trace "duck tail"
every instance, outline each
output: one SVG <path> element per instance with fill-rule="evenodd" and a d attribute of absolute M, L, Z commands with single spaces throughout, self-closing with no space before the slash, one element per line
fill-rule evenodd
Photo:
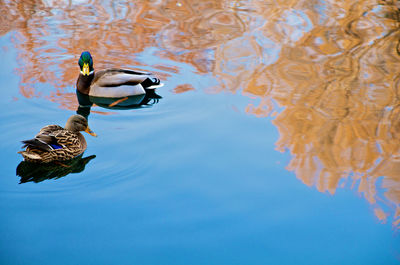
<path fill-rule="evenodd" d="M 37 148 L 46 151 L 52 151 L 53 149 L 50 145 L 39 139 L 35 138 L 31 139 L 22 141 L 23 144 L 22 148 L 31 147 Z"/>
<path fill-rule="evenodd" d="M 160 87 L 163 85 L 160 83 L 160 79 L 152 77 L 153 78 L 148 77 L 141 83 L 142 87 L 147 90 L 148 89 L 154 89 L 158 87 Z"/>

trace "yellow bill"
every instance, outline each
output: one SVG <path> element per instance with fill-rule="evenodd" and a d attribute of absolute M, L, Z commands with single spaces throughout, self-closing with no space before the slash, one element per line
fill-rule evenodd
<path fill-rule="evenodd" d="M 87 133 L 95 137 L 97 137 L 97 134 L 92 131 L 89 127 L 90 126 L 88 126 L 85 131 Z"/>
<path fill-rule="evenodd" d="M 84 63 L 82 70 L 82 74 L 85 75 L 89 75 L 89 71 L 90 73 L 89 68 L 89 64 L 88 63 Z"/>

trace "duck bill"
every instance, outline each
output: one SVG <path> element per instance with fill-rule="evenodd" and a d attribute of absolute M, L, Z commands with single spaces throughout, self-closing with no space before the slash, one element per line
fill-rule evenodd
<path fill-rule="evenodd" d="M 97 134 L 92 131 L 88 126 L 85 131 L 87 133 L 95 137 L 97 137 Z"/>
<path fill-rule="evenodd" d="M 88 63 L 84 63 L 82 70 L 83 71 L 81 71 L 84 76 L 86 76 L 84 75 L 88 76 L 90 72 L 89 69 L 89 65 Z"/>

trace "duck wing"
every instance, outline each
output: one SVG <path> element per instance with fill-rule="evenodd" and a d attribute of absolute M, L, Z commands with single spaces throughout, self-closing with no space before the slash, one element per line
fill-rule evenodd
<path fill-rule="evenodd" d="M 94 79 L 91 86 L 108 87 L 115 87 L 125 85 L 129 85 L 133 86 L 141 83 L 149 77 L 151 76 L 151 73 L 142 72 L 126 69 L 106 69 L 95 73 Z"/>
<path fill-rule="evenodd" d="M 144 95 L 146 92 L 140 83 L 149 78 L 151 74 L 147 73 L 124 69 L 107 69 L 95 73 L 95 76 L 91 84 L 89 92 L 90 96 L 98 97 L 117 98 L 129 96 Z"/>
<path fill-rule="evenodd" d="M 21 141 L 24 145 L 23 148 L 28 147 L 35 149 L 39 149 L 45 151 L 51 151 L 59 149 L 70 150 L 73 154 L 76 150 L 81 148 L 81 140 L 76 133 L 68 131 L 57 125 L 50 125 L 41 129 L 41 131 L 32 139 Z"/>
<path fill-rule="evenodd" d="M 156 78 L 152 73 L 148 72 L 144 72 L 135 70 L 127 69 L 119 69 L 114 68 L 106 70 L 106 72 L 115 72 L 127 74 L 134 78 L 134 83 L 139 80 L 139 82 L 144 89 L 152 89 L 163 86 L 164 85 L 160 83 L 160 79 Z"/>
<path fill-rule="evenodd" d="M 37 135 L 32 139 L 22 141 L 23 144 L 23 148 L 28 147 L 39 149 L 45 151 L 50 151 L 55 149 L 59 149 L 57 147 L 62 148 L 62 146 L 59 147 L 57 139 L 53 134 L 53 132 L 58 131 L 64 129 L 60 126 L 56 125 L 50 125 L 43 127 Z"/>

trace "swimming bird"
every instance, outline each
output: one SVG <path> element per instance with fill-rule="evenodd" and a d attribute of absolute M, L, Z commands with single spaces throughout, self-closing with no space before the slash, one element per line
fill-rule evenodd
<path fill-rule="evenodd" d="M 147 91 L 153 90 L 157 87 L 162 86 L 159 79 L 154 77 L 151 73 L 136 71 L 136 70 L 113 68 L 101 70 L 97 72 L 94 71 L 93 63 L 93 59 L 89 51 L 83 51 L 78 62 L 80 69 L 80 73 L 76 83 L 77 89 L 80 93 L 95 97 L 116 98 L 146 94 Z"/>
<path fill-rule="evenodd" d="M 25 161 L 42 163 L 46 163 L 54 161 L 63 161 L 71 159 L 78 155 L 82 154 L 86 150 L 87 144 L 85 138 L 79 131 L 84 131 L 93 136 L 97 136 L 94 132 L 90 130 L 87 120 L 81 115 L 73 115 L 68 119 L 64 128 L 58 125 L 48 125 L 42 128 L 38 134 L 32 139 L 22 141 L 23 147 L 27 150 L 18 152 L 24 157 Z"/>

